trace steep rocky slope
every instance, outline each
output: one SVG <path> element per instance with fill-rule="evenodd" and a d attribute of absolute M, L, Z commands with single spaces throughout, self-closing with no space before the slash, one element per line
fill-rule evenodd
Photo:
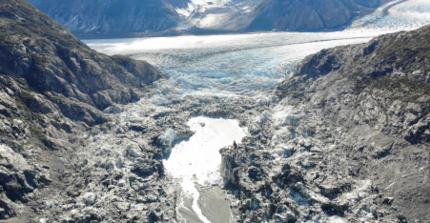
<path fill-rule="evenodd" d="M 427 41 L 430 36 L 430 26 L 415 31 L 390 34 L 378 37 L 366 44 L 345 46 L 324 50 L 305 59 L 293 74 L 275 89 L 274 93 L 280 101 L 274 105 L 266 108 L 265 112 L 248 123 L 253 136 L 232 147 L 223 149 L 224 174 L 231 182 L 231 199 L 241 211 L 244 222 L 258 222 L 263 220 L 281 222 L 426 222 L 430 217 L 428 212 L 430 192 L 429 108 L 430 99 L 429 58 L 430 46 Z"/>
<path fill-rule="evenodd" d="M 0 6 L 0 219 L 15 222 L 185 222 L 184 216 L 199 222 L 189 200 L 164 169 L 163 160 L 175 139 L 183 140 L 194 134 L 186 123 L 193 116 L 237 119 L 242 127 L 248 127 L 250 136 L 228 148 L 223 148 L 223 174 L 229 184 L 223 185 L 221 181 L 217 185 L 227 190 L 226 198 L 231 202 L 231 217 L 241 222 L 423 222 L 428 219 L 430 158 L 429 147 L 428 43 L 430 28 L 381 36 L 366 44 L 327 49 L 306 58 L 294 73 L 276 88 L 272 97 L 256 99 L 251 97 L 223 97 L 207 94 L 196 96 L 189 95 L 168 104 L 158 103 L 157 92 L 175 91 L 161 79 L 162 73 L 147 63 L 120 56 L 109 57 L 91 50 L 58 24 L 22 0 L 3 0 Z M 207 198 L 198 200 L 203 210 L 212 208 L 204 203 Z M 205 190 L 213 185 L 198 187 L 205 195 Z"/>
<path fill-rule="evenodd" d="M 143 1 L 122 1 L 118 0 L 114 1 L 95 0 L 85 1 L 81 0 L 69 1 L 41 0 L 29 0 L 29 2 L 47 14 L 55 20 L 71 31 L 75 33 L 108 34 L 120 34 L 126 32 L 154 32 L 168 29 L 176 25 L 179 17 L 173 6 L 166 1 L 159 0 Z M 181 1 L 175 1 L 175 3 L 181 5 Z"/>
<path fill-rule="evenodd" d="M 320 0 L 316 1 L 282 0 L 244 0 L 212 1 L 208 0 L 196 1 L 187 0 L 147 1 L 103 1 L 99 0 L 83 1 L 27 0 L 74 33 L 84 38 L 95 36 L 104 37 L 159 35 L 178 35 L 186 33 L 203 34 L 214 33 L 254 31 L 286 30 L 303 31 L 337 28 L 348 24 L 354 17 L 368 14 L 381 4 L 379 0 Z"/>
<path fill-rule="evenodd" d="M 38 91 L 50 100 L 55 101 L 64 100 L 70 104 L 81 102 L 87 106 L 103 109 L 114 103 L 127 103 L 139 99 L 142 94 L 142 87 L 162 77 L 161 72 L 144 61 L 137 61 L 121 56 L 110 57 L 96 52 L 88 47 L 73 36 L 70 32 L 48 17 L 40 13 L 28 3 L 20 1 L 14 2 L 4 1 L 0 12 L 1 20 L 1 31 L 0 40 L 2 53 L 0 57 L 0 72 L 4 75 L 9 75 L 14 78 L 22 78 L 26 80 L 31 88 Z M 97 118 L 87 115 L 84 108 L 73 113 L 71 108 L 64 108 L 60 107 L 64 114 L 71 119 L 84 120 L 88 124 L 97 123 Z"/>
<path fill-rule="evenodd" d="M 28 219 L 41 210 L 50 208 L 42 203 L 57 191 L 63 192 L 69 181 L 75 184 L 83 183 L 75 177 L 77 169 L 68 160 L 77 148 L 85 147 L 82 134 L 95 125 L 108 122 L 111 118 L 101 110 L 113 104 L 126 104 L 139 99 L 146 94 L 151 83 L 163 77 L 162 73 L 150 64 L 120 56 L 110 57 L 92 50 L 73 36 L 70 32 L 23 0 L 5 0 L 0 2 L 0 151 L 0 219 L 12 219 L 16 222 L 38 221 L 38 219 Z M 76 196 L 70 190 L 66 196 Z M 63 172 L 72 169 L 73 174 Z"/>
<path fill-rule="evenodd" d="M 263 2 L 256 8 L 254 13 L 255 17 L 247 29 L 252 31 L 263 30 L 270 30 L 275 29 L 279 30 L 300 31 L 311 31 L 332 28 L 337 28 L 346 24 L 351 21 L 353 17 L 366 14 L 370 9 L 379 5 L 379 1 L 375 0 L 318 0 L 308 0 L 304 1 L 294 0 L 268 0 Z"/>

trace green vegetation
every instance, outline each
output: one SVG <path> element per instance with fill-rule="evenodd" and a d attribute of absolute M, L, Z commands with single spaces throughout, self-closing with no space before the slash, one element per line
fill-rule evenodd
<path fill-rule="evenodd" d="M 116 62 L 122 66 L 126 67 L 135 63 L 135 60 L 129 57 L 121 55 L 114 55 L 110 57 Z"/>
<path fill-rule="evenodd" d="M 28 106 L 34 99 L 34 94 L 29 91 L 23 90 L 22 91 L 18 93 L 18 96 L 21 102 L 22 102 L 26 105 Z"/>
<path fill-rule="evenodd" d="M 407 67 L 413 62 L 415 63 L 430 59 L 430 42 L 428 41 L 430 37 L 430 27 L 428 26 L 415 31 L 406 33 L 390 42 L 390 44 L 380 49 L 377 58 L 381 60 L 386 60 L 386 64 L 395 63 L 396 68 L 403 67 Z M 411 72 L 414 70 L 406 70 L 406 72 Z"/>
<path fill-rule="evenodd" d="M 30 137 L 29 142 L 42 148 L 49 148 L 50 142 L 46 135 L 42 131 L 41 126 L 37 123 L 43 122 L 44 117 L 40 113 L 32 111 L 30 108 L 31 104 L 34 100 L 35 96 L 33 92 L 29 88 L 25 79 L 12 77 L 12 76 L 0 74 L 2 79 L 6 80 L 4 84 L 9 85 L 15 84 L 19 87 L 19 91 L 15 92 L 15 103 L 19 110 L 19 114 L 13 113 L 11 117 L 7 117 L 8 122 L 13 122 L 13 119 L 19 119 L 28 125 L 31 133 Z M 24 130 L 13 130 L 13 134 L 20 134 Z M 6 86 L 1 85 L 5 88 Z"/>
<path fill-rule="evenodd" d="M 72 56 L 72 50 L 68 47 L 67 47 L 60 45 L 56 45 L 57 53 L 62 59 L 69 58 Z"/>
<path fill-rule="evenodd" d="M 425 83 L 425 82 L 410 78 L 404 77 L 397 77 L 383 76 L 381 77 L 377 77 L 368 88 L 373 89 L 379 89 L 384 90 L 388 92 L 394 92 L 399 93 L 404 96 L 390 96 L 389 98 L 400 100 L 405 102 L 422 103 L 427 103 L 418 101 L 419 98 L 426 95 L 430 95 L 430 84 Z"/>
<path fill-rule="evenodd" d="M 64 66 L 63 66 L 59 68 L 64 74 L 73 74 L 73 73 L 68 67 Z"/>
<path fill-rule="evenodd" d="M 12 49 L 16 44 L 16 43 L 8 39 L 9 35 L 4 33 L 0 33 L 0 47 L 6 49 Z"/>
<path fill-rule="evenodd" d="M 11 47 L 15 43 L 7 39 L 12 35 L 20 36 L 21 39 L 27 37 L 37 39 L 43 37 L 56 44 L 56 46 L 61 46 L 69 48 L 82 47 L 86 47 L 83 43 L 72 35 L 64 28 L 62 26 L 51 19 L 46 15 L 38 13 L 35 7 L 23 0 L 2 0 L 2 4 L 0 4 L 0 19 L 8 21 L 7 25 L 0 26 L 0 45 Z"/>
<path fill-rule="evenodd" d="M 48 63 L 48 61 L 45 57 L 37 55 L 38 54 L 31 54 L 31 58 L 34 64 L 34 67 L 39 69 L 43 69 L 46 64 Z"/>
<path fill-rule="evenodd" d="M 355 83 L 352 93 L 359 94 L 364 91 L 376 97 L 383 98 L 393 101 L 400 101 L 403 103 L 413 103 L 420 104 L 426 108 L 421 117 L 426 118 L 430 112 L 430 84 L 426 83 L 425 79 L 430 67 L 430 32 L 430 25 L 411 32 L 405 32 L 394 34 L 390 34 L 379 38 L 370 48 L 374 47 L 375 54 L 370 53 L 363 57 L 358 57 L 354 62 L 357 67 L 373 68 L 371 73 L 366 73 L 366 69 L 362 69 L 355 73 L 350 75 L 350 79 Z M 393 74 L 394 70 L 398 70 L 407 75 L 401 77 L 397 76 Z M 388 109 L 381 107 L 385 110 Z"/>

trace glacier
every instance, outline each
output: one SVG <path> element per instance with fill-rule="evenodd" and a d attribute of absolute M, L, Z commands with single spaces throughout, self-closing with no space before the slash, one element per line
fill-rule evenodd
<path fill-rule="evenodd" d="M 165 160 L 164 165 L 166 169 L 171 175 L 179 180 L 185 195 L 192 196 L 193 200 L 192 207 L 201 220 L 206 223 L 211 222 L 204 217 L 197 203 L 199 196 L 199 192 L 195 186 L 195 182 L 202 186 L 213 184 L 217 181 L 222 181 L 219 171 L 221 163 L 221 155 L 218 149 L 231 145 L 235 141 L 240 142 L 242 138 L 247 135 L 247 128 L 240 128 L 237 120 L 227 119 L 218 119 L 203 117 L 194 117 L 189 120 L 187 124 L 191 127 L 191 130 L 196 132 L 188 141 L 184 141 L 174 146 L 169 158 Z M 229 132 L 224 130 L 229 128 Z"/>
<path fill-rule="evenodd" d="M 430 23 L 430 2 L 423 0 L 411 0 L 407 1 L 396 1 L 381 7 L 372 14 L 356 20 L 344 31 L 307 33 L 293 32 L 278 32 L 243 34 L 215 35 L 117 39 L 93 40 L 84 40 L 88 45 L 96 50 L 110 55 L 119 54 L 125 55 L 152 63 L 166 72 L 169 80 L 156 83 L 160 90 L 160 103 L 164 104 L 187 96 L 212 95 L 222 95 L 226 96 L 239 95 L 257 96 L 267 93 L 285 77 L 289 75 L 303 58 L 323 49 L 343 45 L 363 43 L 378 35 L 405 30 L 412 30 Z"/>
<path fill-rule="evenodd" d="M 398 0 L 382 6 L 372 14 L 356 19 L 344 30 L 332 32 L 276 32 L 218 35 L 118 39 L 84 40 L 92 49 L 111 55 L 119 54 L 146 61 L 158 67 L 166 73 L 167 78 L 153 83 L 158 93 L 151 98 L 139 101 L 134 105 L 127 106 L 119 114 L 121 120 L 137 119 L 149 123 L 145 114 L 153 112 L 163 113 L 170 109 L 164 106 L 185 101 L 205 100 L 214 103 L 231 103 L 248 97 L 265 106 L 276 100 L 269 95 L 274 87 L 294 70 L 303 58 L 324 49 L 343 45 L 364 43 L 381 34 L 412 30 L 430 24 L 430 2 L 426 0 Z M 188 124 L 195 133 L 191 138 L 176 145 L 172 144 L 175 139 L 175 132 L 169 128 L 160 138 L 166 146 L 173 147 L 170 156 L 163 164 L 168 172 L 177 179 L 184 192 L 193 198 L 193 209 L 203 222 L 210 222 L 202 213 L 197 204 L 199 193 L 194 184 L 203 186 L 212 181 L 219 179 L 218 167 L 221 159 L 218 150 L 246 136 L 247 131 L 241 128 L 236 120 L 212 119 L 201 116 L 190 118 Z M 275 108 L 273 114 L 265 113 L 255 117 L 255 124 L 249 131 L 258 131 L 258 126 L 267 119 L 274 119 L 280 126 L 298 121 L 300 117 L 291 115 L 291 110 Z M 288 156 L 284 148 L 274 148 L 279 150 L 280 158 Z M 282 128 L 272 141 L 275 142 L 283 137 Z M 220 128 L 228 129 L 227 133 L 216 129 Z M 206 123 L 204 128 L 200 123 Z"/>

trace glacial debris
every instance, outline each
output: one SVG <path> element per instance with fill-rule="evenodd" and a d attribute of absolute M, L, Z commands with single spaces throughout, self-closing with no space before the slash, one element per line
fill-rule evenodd
<path fill-rule="evenodd" d="M 163 175 L 162 161 L 157 159 L 162 151 L 143 146 L 143 141 L 117 138 L 105 140 L 96 148 L 91 144 L 97 141 L 94 137 L 104 134 L 115 126 L 109 113 L 102 111 L 113 104 L 126 104 L 137 101 L 150 91 L 149 85 L 163 77 L 163 73 L 148 63 L 121 56 L 110 57 L 92 50 L 75 37 L 70 32 L 23 0 L 5 0 L 0 3 L 0 175 L 0 219 L 15 222 L 85 222 L 124 218 L 125 212 L 144 219 L 158 219 L 169 218 L 174 214 L 168 214 L 167 208 L 161 210 L 159 206 L 163 196 L 164 190 L 157 180 Z M 119 197 L 107 196 L 106 192 L 133 186 L 144 196 L 140 198 L 148 205 L 132 205 L 122 200 L 128 192 L 121 190 Z M 115 152 L 104 146 L 107 141 L 119 147 L 123 150 Z M 105 202 L 110 204 L 103 210 L 95 210 Z M 142 216 L 143 209 L 152 210 Z M 108 217 L 107 210 L 117 210 L 112 212 Z M 115 133 L 125 131 L 114 128 Z M 135 179 L 147 179 L 142 182 Z M 136 132 L 127 128 L 132 134 Z M 100 190 L 100 184 L 104 189 Z"/>
<path fill-rule="evenodd" d="M 243 222 L 352 222 L 420 222 L 428 218 L 429 184 L 428 180 L 429 168 L 429 91 L 429 46 L 426 40 L 429 39 L 430 27 L 427 26 L 411 32 L 402 32 L 380 36 L 365 44 L 337 47 L 319 52 L 304 59 L 294 73 L 280 84 L 274 92 L 281 102 L 270 107 L 265 114 L 248 123 L 254 130 L 252 136 L 243 140 L 242 144 L 221 149 L 223 159 L 224 175 L 231 185 L 231 201 L 241 210 Z"/>

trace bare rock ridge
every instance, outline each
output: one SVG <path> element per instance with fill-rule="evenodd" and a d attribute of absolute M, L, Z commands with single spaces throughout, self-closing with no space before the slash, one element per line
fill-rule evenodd
<path fill-rule="evenodd" d="M 276 88 L 275 94 L 281 97 L 288 97 L 289 102 L 296 103 L 307 99 L 316 107 L 324 109 L 340 106 L 340 110 L 347 109 L 353 110 L 359 108 L 364 117 L 350 117 L 361 121 L 344 120 L 348 122 L 366 123 L 387 134 L 397 135 L 412 143 L 430 143 L 430 136 L 428 130 L 430 123 L 429 115 L 430 109 L 430 97 L 429 93 L 430 81 L 430 74 L 428 70 L 430 63 L 429 45 L 426 40 L 430 35 L 430 28 L 429 26 L 410 32 L 403 32 L 385 35 L 375 38 L 367 44 L 341 47 L 325 50 L 315 55 L 305 58 L 301 65 L 291 77 Z M 369 100 L 374 106 L 369 107 L 343 101 L 364 101 Z M 372 113 L 370 109 L 379 109 Z M 345 100 L 341 95 L 347 95 Z"/>
<path fill-rule="evenodd" d="M 80 222 L 184 222 L 178 210 L 186 209 L 191 218 L 197 219 L 188 200 L 181 199 L 181 187 L 164 171 L 163 158 L 176 139 L 189 137 L 194 133 L 186 123 L 192 116 L 237 119 L 242 127 L 248 127 L 250 135 L 241 142 L 222 149 L 222 174 L 228 184 L 218 183 L 226 192 L 224 197 L 230 201 L 232 218 L 239 222 L 426 222 L 430 217 L 428 210 L 430 199 L 429 105 L 430 101 L 429 49 L 430 27 L 380 36 L 365 44 L 338 47 L 321 51 L 304 59 L 295 72 L 275 88 L 272 97 L 260 100 L 246 96 L 227 100 L 217 95 L 204 95 L 197 97 L 187 97 L 166 105 L 152 103 L 162 72 L 144 61 L 138 61 L 122 56 L 109 56 L 92 51 L 56 22 L 23 0 L 2 0 L 0 4 L 0 219 L 9 222 L 61 222 L 65 223 Z M 179 6 L 184 1 L 175 1 Z"/>
<path fill-rule="evenodd" d="M 116 0 L 112 1 L 93 0 L 87 1 L 78 0 L 68 1 L 42 0 L 27 0 L 71 31 L 83 38 L 88 38 L 92 36 L 113 36 L 166 35 L 176 35 L 184 33 L 211 33 L 278 30 L 303 31 L 309 31 L 338 28 L 347 24 L 355 17 L 367 14 L 381 3 L 377 0 L 320 0 L 316 1 L 308 0 L 304 1 L 294 0 L 238 0 L 226 1 L 221 5 L 216 5 L 212 2 L 206 1 L 193 2 L 189 0 L 181 0 L 123 1 Z M 224 24 L 206 24 L 206 17 L 209 18 L 214 15 Z M 183 29 L 185 23 L 190 28 Z M 222 18 L 228 15 L 229 19 Z"/>
<path fill-rule="evenodd" d="M 71 31 L 77 33 L 90 33 L 103 34 L 110 33 L 133 32 L 158 31 L 168 29 L 176 25 L 179 18 L 179 16 L 172 6 L 168 2 L 159 0 L 143 1 L 125 1 L 117 0 L 113 1 L 95 0 L 80 0 L 66 1 L 44 0 L 33 0 L 28 2 L 30 2 Z"/>
<path fill-rule="evenodd" d="M 269 1 L 264 1 L 254 10 L 255 18 L 247 28 L 249 31 L 268 30 L 276 29 L 277 30 L 300 31 L 311 31 L 336 28 L 348 24 L 353 17 L 366 14 L 368 13 L 370 9 L 379 5 L 379 1 L 375 0 L 289 0 L 271 0 Z"/>
<path fill-rule="evenodd" d="M 430 121 L 430 78 L 429 74 L 430 45 L 427 41 L 430 37 L 430 26 L 409 32 L 402 32 L 380 36 L 366 44 L 343 46 L 325 50 L 304 59 L 295 72 L 275 89 L 274 93 L 280 100 L 276 107 L 267 110 L 262 121 L 253 124 L 253 136 L 246 139 L 240 144 L 222 150 L 225 177 L 232 183 L 231 193 L 236 195 L 232 200 L 241 211 L 244 222 L 256 222 L 272 220 L 276 222 L 336 222 L 341 220 L 351 222 L 426 222 L 430 217 L 428 210 L 430 199 L 429 165 Z M 282 114 L 281 119 L 274 119 Z M 288 111 L 286 114 L 278 111 Z"/>
<path fill-rule="evenodd" d="M 48 100 L 57 105 L 64 115 L 74 120 L 82 120 L 91 125 L 99 122 L 95 114 L 99 111 L 90 108 L 104 109 L 114 103 L 124 104 L 137 100 L 142 96 L 142 90 L 145 86 L 162 77 L 162 73 L 154 67 L 143 61 L 138 61 L 122 56 L 115 56 L 111 57 L 95 52 L 76 38 L 66 29 L 42 13 L 25 1 L 3 1 L 0 11 L 1 27 L 0 45 L 2 52 L 0 59 L 0 72 L 4 78 L 22 79 L 27 82 L 29 87 L 41 94 L 41 100 Z"/>
<path fill-rule="evenodd" d="M 70 197 L 77 196 L 75 192 L 63 191 L 65 183 L 59 179 L 67 179 L 76 184 L 80 183 L 78 179 L 71 180 L 73 174 L 60 171 L 77 169 L 72 166 L 65 167 L 64 157 L 78 147 L 85 146 L 82 140 L 82 134 L 92 126 L 107 122 L 110 117 L 101 111 L 112 104 L 126 104 L 137 100 L 144 95 L 151 83 L 163 77 L 163 73 L 148 63 L 121 56 L 110 57 L 92 50 L 75 37 L 66 29 L 24 0 L 2 0 L 0 4 L 0 148 L 0 219 L 15 219 L 11 222 L 39 222 L 38 218 L 31 220 L 25 217 L 35 216 L 34 212 L 46 208 L 43 204 L 43 200 L 54 194 L 50 188 L 68 193 Z"/>

